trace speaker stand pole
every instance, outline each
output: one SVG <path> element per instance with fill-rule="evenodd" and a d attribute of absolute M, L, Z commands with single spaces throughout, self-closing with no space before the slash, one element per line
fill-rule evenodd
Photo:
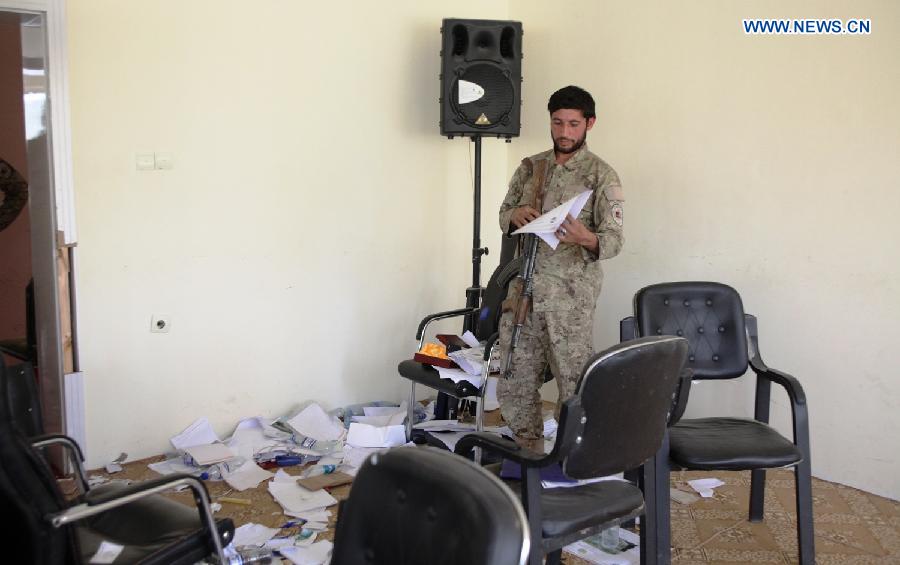
<path fill-rule="evenodd" d="M 488 254 L 488 249 L 481 247 L 480 234 L 481 208 L 481 181 L 482 135 L 475 135 L 471 138 L 475 145 L 474 172 L 473 227 L 472 262 L 472 285 L 466 289 L 466 308 L 478 308 L 480 304 L 482 289 L 480 281 L 481 256 Z M 464 323 L 464 331 L 474 331 L 477 318 L 477 313 L 466 316 Z"/>
<path fill-rule="evenodd" d="M 482 135 L 473 135 L 471 139 L 475 144 L 474 171 L 473 226 L 472 271 L 472 285 L 466 289 L 466 308 L 480 308 L 482 289 L 480 283 L 481 256 L 488 254 L 488 248 L 481 247 L 480 236 L 481 204 L 481 179 Z M 458 418 L 459 399 L 443 393 L 438 393 L 435 406 L 435 419 L 454 419 Z M 463 332 L 470 331 L 474 332 L 477 320 L 477 313 L 464 316 Z"/>

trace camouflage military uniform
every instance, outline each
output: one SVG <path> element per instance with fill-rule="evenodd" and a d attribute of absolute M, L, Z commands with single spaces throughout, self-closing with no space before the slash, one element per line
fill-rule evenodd
<path fill-rule="evenodd" d="M 533 282 L 533 309 L 528 314 L 512 359 L 513 373 L 508 380 L 501 379 L 497 389 L 502 415 L 515 434 L 523 438 L 536 438 L 542 435 L 539 389 L 548 363 L 558 385 L 560 399 L 565 399 L 573 393 L 582 369 L 592 352 L 593 313 L 601 288 L 603 276 L 600 260 L 617 256 L 623 244 L 623 196 L 618 176 L 610 166 L 588 150 L 586 144 L 562 165 L 556 164 L 553 149 L 525 159 L 514 174 L 499 213 L 501 229 L 508 233 L 517 229 L 509 223 L 514 209 L 524 205 L 535 207 L 542 193 L 542 212 L 549 211 L 588 188 L 594 191 L 577 218 L 599 239 L 599 257 L 578 244 L 561 243 L 555 251 L 542 241 L 538 246 Z M 512 332 L 514 312 L 505 310 L 500 325 L 501 359 L 505 359 Z M 516 279 L 510 286 L 505 307 L 513 306 L 521 291 L 521 280 Z M 537 186 L 543 177 L 543 187 Z"/>

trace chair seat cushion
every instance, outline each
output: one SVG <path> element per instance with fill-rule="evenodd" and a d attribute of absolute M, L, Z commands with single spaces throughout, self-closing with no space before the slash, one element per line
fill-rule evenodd
<path fill-rule="evenodd" d="M 440 373 L 430 365 L 420 363 L 413 360 L 407 360 L 399 363 L 398 370 L 401 376 L 415 382 L 457 398 L 464 398 L 479 395 L 480 389 L 468 381 L 464 380 L 456 383 L 449 379 L 444 379 L 440 378 Z"/>
<path fill-rule="evenodd" d="M 86 564 L 104 540 L 125 547 L 116 562 L 128 563 L 140 561 L 150 563 L 194 563 L 208 555 L 212 544 L 201 521 L 196 507 L 186 505 L 161 495 L 151 495 L 78 522 L 76 529 L 83 560 Z M 120 489 L 122 484 L 111 483 L 93 488 L 85 497 L 88 501 L 95 496 Z M 234 528 L 231 519 L 218 519 L 217 524 L 220 534 L 226 532 L 229 540 Z"/>
<path fill-rule="evenodd" d="M 766 424 L 751 419 L 723 417 L 681 420 L 670 429 L 670 460 L 684 469 L 709 470 L 749 470 L 781 467 L 796 464 L 802 460 L 802 454 L 795 445 Z"/>
<path fill-rule="evenodd" d="M 622 518 L 634 516 L 643 509 L 643 498 L 640 489 L 628 482 L 617 480 L 608 480 L 575 487 L 543 489 L 541 495 L 542 524 L 543 536 L 547 538 L 559 537 L 584 529 Z M 507 481 L 508 486 L 521 497 L 521 481 Z"/>

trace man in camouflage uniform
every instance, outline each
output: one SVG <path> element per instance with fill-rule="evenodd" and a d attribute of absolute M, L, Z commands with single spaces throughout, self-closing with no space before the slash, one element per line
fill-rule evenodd
<path fill-rule="evenodd" d="M 588 150 L 584 139 L 596 120 L 594 101 L 589 93 L 575 86 L 568 86 L 552 94 L 548 104 L 554 148 L 524 159 L 513 176 L 499 213 L 500 227 L 506 234 L 511 232 L 587 189 L 594 191 L 576 218 L 569 215 L 555 234 L 561 244 L 554 250 L 541 240 L 538 245 L 533 280 L 532 310 L 528 313 L 512 358 L 512 373 L 509 379 L 499 379 L 498 392 L 502 415 L 520 442 L 532 448 L 542 436 L 541 400 L 539 390 L 548 364 L 557 382 L 560 401 L 572 395 L 583 367 L 592 353 L 593 312 L 601 289 L 603 274 L 600 261 L 617 255 L 623 244 L 623 194 L 617 174 L 609 165 Z M 515 305 L 521 292 L 521 280 L 517 279 L 510 285 L 500 325 L 501 359 L 505 359 L 512 332 Z"/>

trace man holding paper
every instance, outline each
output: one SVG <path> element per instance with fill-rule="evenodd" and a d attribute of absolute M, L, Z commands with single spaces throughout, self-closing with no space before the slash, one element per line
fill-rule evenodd
<path fill-rule="evenodd" d="M 509 379 L 500 379 L 497 392 L 504 418 L 521 443 L 534 447 L 543 432 L 539 390 L 548 364 L 556 379 L 561 401 L 573 393 L 582 368 L 592 353 L 593 314 L 604 276 L 599 261 L 617 256 L 623 244 L 623 194 L 618 176 L 611 167 L 587 148 L 584 140 L 596 121 L 594 99 L 580 87 L 568 86 L 551 95 L 548 105 L 551 121 L 552 149 L 524 159 L 512 177 L 507 194 L 500 208 L 500 225 L 505 233 L 534 233 L 544 241 L 538 243 L 533 282 L 532 310 L 528 314 L 512 357 L 512 373 Z M 514 310 L 521 291 L 521 280 L 517 279 L 510 285 L 500 325 L 501 358 L 505 358 L 512 332 Z"/>

